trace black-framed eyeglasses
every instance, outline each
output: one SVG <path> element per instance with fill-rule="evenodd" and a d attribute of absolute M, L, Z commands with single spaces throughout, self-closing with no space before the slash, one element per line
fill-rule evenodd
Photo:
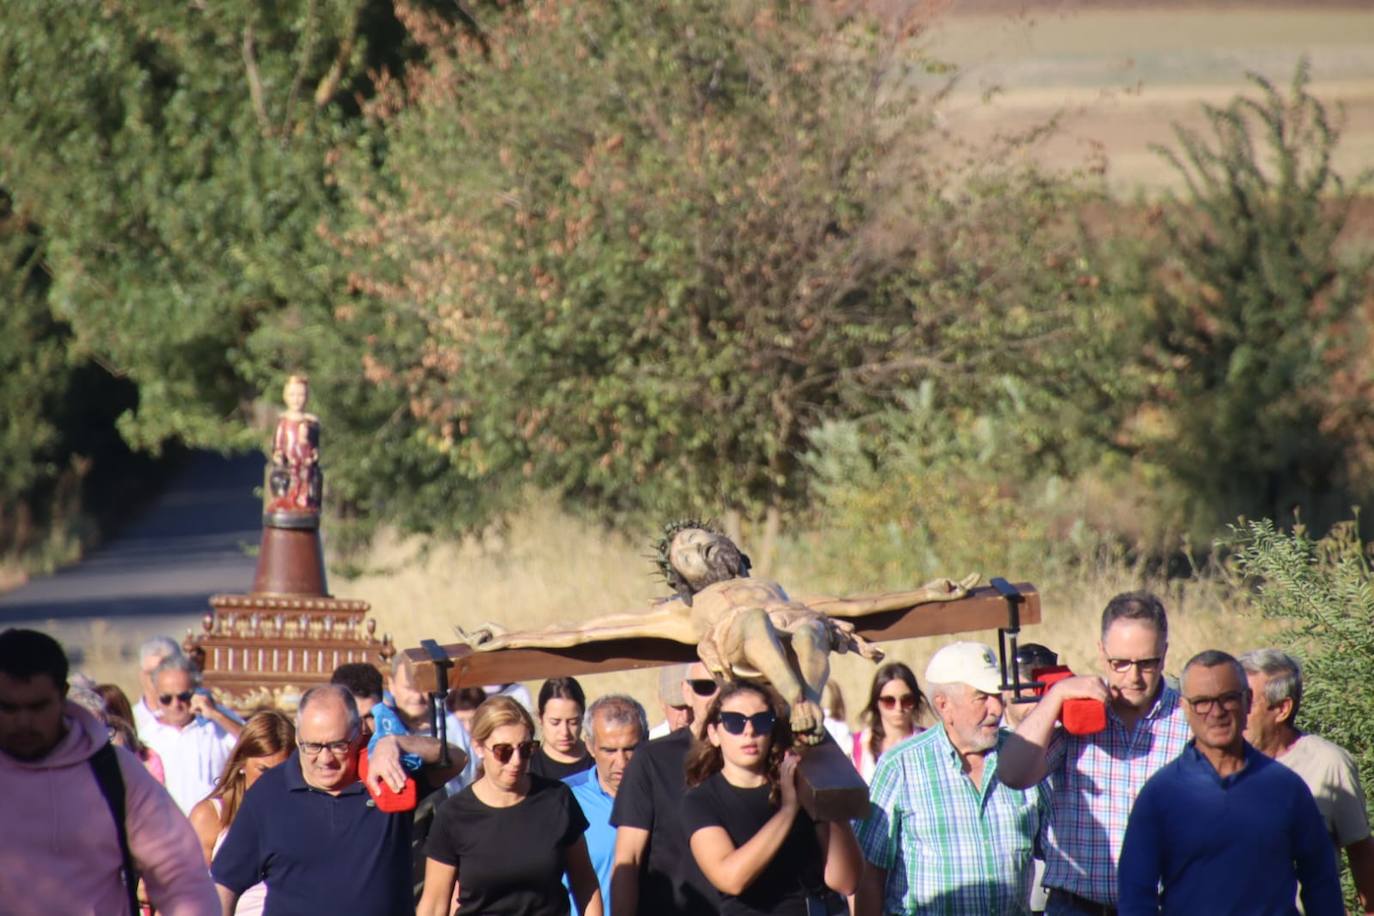
<path fill-rule="evenodd" d="M 320 742 L 300 741 L 296 742 L 301 751 L 310 756 L 316 757 L 327 751 L 336 757 L 342 757 L 350 750 L 357 735 L 345 739 L 331 742 Z"/>
<path fill-rule="evenodd" d="M 738 736 L 744 734 L 746 724 L 752 727 L 753 736 L 761 736 L 770 735 L 776 720 L 774 713 L 770 711 L 765 711 L 749 715 L 737 712 L 727 711 L 721 711 L 719 715 L 722 728 L 729 734 Z"/>
<path fill-rule="evenodd" d="M 1108 658 L 1107 663 L 1115 673 L 1124 673 L 1134 667 L 1142 673 L 1154 673 L 1162 667 L 1164 657 L 1152 657 L 1139 659 Z"/>
<path fill-rule="evenodd" d="M 159 703 L 164 706 L 168 706 L 172 704 L 174 700 L 179 700 L 184 704 L 189 704 L 194 696 L 194 691 L 185 691 L 174 694 L 163 694 L 158 697 Z"/>
<path fill-rule="evenodd" d="M 1248 691 L 1232 691 L 1213 697 L 1184 698 L 1197 714 L 1205 716 L 1209 714 L 1220 704 L 1222 708 L 1231 711 L 1239 710 L 1242 706 Z"/>
<path fill-rule="evenodd" d="M 518 754 L 523 761 L 530 761 L 538 742 L 531 740 L 526 740 L 517 744 L 501 743 L 490 745 L 488 749 L 497 762 L 504 765 L 509 762 L 514 755 Z"/>
<path fill-rule="evenodd" d="M 700 697 L 704 698 L 714 696 L 720 687 L 715 680 L 707 678 L 708 679 L 687 679 L 686 681 L 693 693 Z"/>

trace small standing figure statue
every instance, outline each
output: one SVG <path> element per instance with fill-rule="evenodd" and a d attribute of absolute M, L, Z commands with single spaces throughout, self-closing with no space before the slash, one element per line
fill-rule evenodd
<path fill-rule="evenodd" d="M 284 387 L 282 395 L 287 409 L 281 414 L 273 437 L 269 483 L 270 499 L 267 508 L 268 512 L 305 513 L 318 515 L 321 507 L 323 474 L 319 464 L 320 424 L 316 416 L 305 411 L 309 395 L 309 379 L 303 375 L 290 375 Z"/>

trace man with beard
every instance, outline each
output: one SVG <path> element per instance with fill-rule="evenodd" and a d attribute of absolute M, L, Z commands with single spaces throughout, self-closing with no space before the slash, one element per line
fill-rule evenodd
<path fill-rule="evenodd" d="M 867 864 L 855 900 L 855 916 L 933 912 L 973 916 L 1029 913 L 1033 843 L 1049 808 L 1043 786 L 1011 790 L 997 776 L 998 750 L 1007 733 L 998 727 L 1003 713 L 1000 671 L 992 649 L 979 643 L 959 642 L 944 647 L 933 656 L 926 670 L 927 689 L 940 723 L 882 755 L 871 786 L 871 808 L 857 835 Z"/>
<path fill-rule="evenodd" d="M 658 561 L 663 577 L 676 594 L 655 604 L 647 611 L 604 616 L 576 625 L 557 625 L 537 630 L 509 632 L 492 623 L 466 635 L 471 646 L 480 651 L 514 648 L 564 648 L 608 640 L 646 637 L 673 640 L 695 646 L 710 675 L 722 682 L 743 678 L 765 678 L 789 703 L 793 731 L 803 743 L 818 744 L 825 737 L 820 697 L 830 673 L 829 653 L 853 652 L 874 661 L 882 660 L 882 651 L 854 632 L 854 624 L 831 616 L 854 617 L 965 597 L 979 578 L 976 574 L 958 582 L 940 578 L 916 590 L 853 598 L 823 597 L 792 599 L 778 583 L 749 578 L 750 561 L 729 538 L 695 520 L 670 523 L 658 545 Z"/>

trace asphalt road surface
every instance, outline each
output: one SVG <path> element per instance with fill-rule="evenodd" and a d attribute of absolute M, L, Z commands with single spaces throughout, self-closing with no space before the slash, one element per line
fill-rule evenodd
<path fill-rule="evenodd" d="M 193 456 L 170 480 L 166 489 L 143 512 L 80 562 L 0 596 L 0 628 L 23 625 L 48 632 L 67 646 L 77 668 L 86 660 L 101 668 L 131 660 L 133 648 L 151 635 L 166 634 L 181 640 L 189 627 L 198 629 L 212 593 L 246 593 L 251 586 L 257 560 L 251 553 L 261 540 L 261 500 L 253 491 L 263 483 L 264 458 L 258 454 L 225 458 L 209 452 Z"/>

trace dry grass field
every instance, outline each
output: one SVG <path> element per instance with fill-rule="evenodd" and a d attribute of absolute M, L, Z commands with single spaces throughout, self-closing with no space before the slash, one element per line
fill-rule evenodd
<path fill-rule="evenodd" d="M 1343 118 L 1344 139 L 1334 163 L 1348 177 L 1374 164 L 1374 6 L 1354 4 L 1333 7 L 1316 4 L 1211 7 L 1198 4 L 1142 4 L 1127 8 L 1077 8 L 1076 3 L 980 3 L 980 12 L 960 15 L 958 2 L 931 24 L 924 46 L 930 55 L 959 67 L 960 79 L 942 114 L 950 132 L 983 147 L 992 136 L 1015 134 L 1058 117 L 1058 129 L 1026 154 L 1038 162 L 1058 168 L 1082 168 L 1105 163 L 1108 183 L 1119 194 L 1178 186 L 1177 176 L 1150 146 L 1172 143 L 1174 122 L 1196 129 L 1205 125 L 1200 104 L 1225 104 L 1236 92 L 1249 90 L 1246 71 L 1256 71 L 1283 87 L 1291 80 L 1298 60 L 1306 55 L 1312 65 L 1312 92 Z"/>

